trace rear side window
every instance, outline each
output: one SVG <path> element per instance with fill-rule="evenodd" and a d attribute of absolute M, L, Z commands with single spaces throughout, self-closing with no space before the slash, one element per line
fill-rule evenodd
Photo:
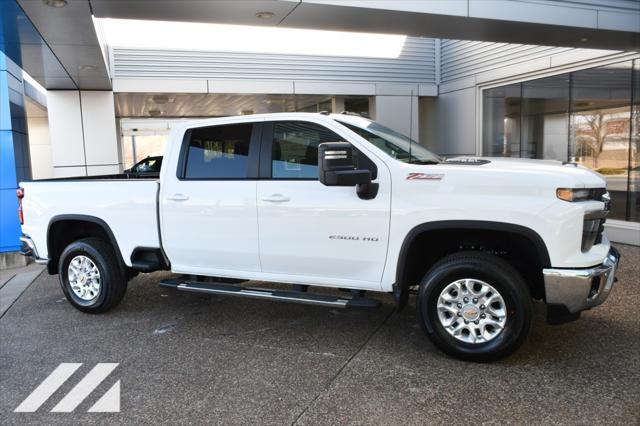
<path fill-rule="evenodd" d="M 236 178 L 247 178 L 249 150 L 253 126 L 252 122 L 251 123 L 237 124 L 213 126 L 193 129 L 191 135 L 186 155 L 186 161 L 184 177 L 188 179 L 213 179 Z"/>

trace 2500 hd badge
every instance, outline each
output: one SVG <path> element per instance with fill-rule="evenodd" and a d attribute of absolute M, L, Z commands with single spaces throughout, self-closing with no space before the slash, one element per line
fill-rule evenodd
<path fill-rule="evenodd" d="M 379 237 L 363 237 L 355 236 L 335 235 L 331 235 L 330 234 L 329 239 L 339 240 L 364 241 L 375 242 L 379 241 Z"/>

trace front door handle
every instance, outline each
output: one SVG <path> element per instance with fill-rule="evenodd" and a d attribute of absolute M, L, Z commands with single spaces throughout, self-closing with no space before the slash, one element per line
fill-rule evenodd
<path fill-rule="evenodd" d="M 187 195 L 179 193 L 177 193 L 167 197 L 168 200 L 177 201 L 185 201 L 189 199 L 189 198 Z"/>
<path fill-rule="evenodd" d="M 273 195 L 263 197 L 262 200 L 268 202 L 286 202 L 290 201 L 290 197 L 285 196 L 282 194 L 271 194 Z"/>

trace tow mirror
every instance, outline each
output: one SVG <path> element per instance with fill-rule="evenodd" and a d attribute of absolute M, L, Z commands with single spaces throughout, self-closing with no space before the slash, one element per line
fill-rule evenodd
<path fill-rule="evenodd" d="M 365 169 L 358 169 L 354 167 L 353 154 L 353 147 L 348 142 L 329 142 L 319 144 L 318 149 L 319 181 L 326 186 L 356 186 L 358 196 L 362 199 L 372 199 L 377 195 L 378 187 L 378 183 L 372 183 L 371 172 Z"/>

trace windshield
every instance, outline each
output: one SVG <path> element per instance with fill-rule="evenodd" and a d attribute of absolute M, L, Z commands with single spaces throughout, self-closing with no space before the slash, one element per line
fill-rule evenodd
<path fill-rule="evenodd" d="M 417 164 L 434 164 L 442 161 L 438 156 L 411 139 L 374 121 L 364 120 L 358 123 L 336 120 L 346 127 L 353 131 L 395 159 L 408 163 Z"/>

